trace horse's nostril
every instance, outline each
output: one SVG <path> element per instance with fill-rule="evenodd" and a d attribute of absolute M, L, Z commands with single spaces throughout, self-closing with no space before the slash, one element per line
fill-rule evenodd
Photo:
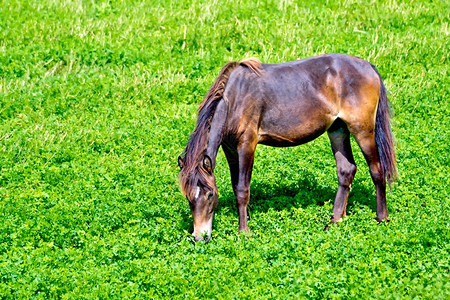
<path fill-rule="evenodd" d="M 204 239 L 202 236 L 197 236 L 193 235 L 195 243 L 196 242 L 197 242 Z"/>
<path fill-rule="evenodd" d="M 211 236 L 206 234 L 204 235 L 195 236 L 193 233 L 194 242 L 205 241 L 205 243 L 207 243 L 211 240 Z"/>

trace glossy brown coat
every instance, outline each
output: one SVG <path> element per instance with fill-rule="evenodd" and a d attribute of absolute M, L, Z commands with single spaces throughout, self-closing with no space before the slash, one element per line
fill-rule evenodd
<path fill-rule="evenodd" d="M 377 221 L 387 220 L 386 197 L 386 178 L 389 182 L 396 177 L 396 167 L 392 133 L 390 127 L 388 101 L 383 83 L 375 67 L 366 61 L 356 57 L 340 54 L 329 54 L 302 60 L 278 64 L 262 64 L 254 59 L 230 63 L 224 66 L 218 78 L 200 106 L 197 125 L 185 150 L 179 158 L 181 188 L 189 201 L 194 220 L 194 235 L 197 241 L 204 231 L 209 239 L 211 233 L 213 212 L 217 204 L 218 196 L 213 170 L 218 149 L 221 144 L 229 165 L 233 189 L 236 196 L 239 216 L 239 230 L 248 231 L 247 219 L 251 177 L 255 150 L 258 144 L 280 147 L 296 146 L 311 141 L 327 131 L 336 161 L 339 185 L 333 209 L 332 224 L 344 216 L 349 191 L 356 169 L 350 145 L 350 133 L 354 136 L 366 159 L 376 189 L 377 201 Z"/>

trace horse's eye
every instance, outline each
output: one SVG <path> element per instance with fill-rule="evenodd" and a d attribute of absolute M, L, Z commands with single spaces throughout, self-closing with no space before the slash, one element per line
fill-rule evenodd
<path fill-rule="evenodd" d="M 208 194 L 208 200 L 211 201 L 213 200 L 213 193 L 211 192 L 209 193 Z"/>

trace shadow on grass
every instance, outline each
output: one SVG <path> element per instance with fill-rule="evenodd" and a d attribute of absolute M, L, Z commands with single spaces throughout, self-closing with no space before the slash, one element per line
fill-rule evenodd
<path fill-rule="evenodd" d="M 290 184 L 275 182 L 268 180 L 253 180 L 251 186 L 251 198 L 249 204 L 249 208 L 250 212 L 266 212 L 272 209 L 277 211 L 282 210 L 289 210 L 293 208 L 305 208 L 311 206 L 322 206 L 327 200 L 334 204 L 335 195 L 338 187 L 337 178 L 334 185 L 322 185 L 318 183 L 313 174 L 309 173 L 304 173 L 301 180 L 295 183 Z M 347 207 L 347 214 L 351 216 L 351 212 L 355 206 L 368 206 L 374 213 L 376 211 L 375 187 L 368 189 L 360 182 L 361 178 L 355 178 L 349 195 Z M 216 210 L 216 214 L 232 214 L 237 216 L 236 200 L 234 195 L 230 188 L 220 193 L 218 206 Z M 182 228 L 192 233 L 193 227 L 191 216 L 185 216 L 186 222 L 183 222 Z M 330 209 L 330 218 L 332 213 Z"/>
<path fill-rule="evenodd" d="M 272 182 L 268 180 L 253 180 L 251 186 L 251 196 L 249 204 L 250 211 L 266 212 L 270 209 L 279 210 L 289 210 L 294 207 L 297 208 L 305 208 L 309 206 L 322 206 L 327 201 L 334 203 L 334 201 L 338 186 L 337 177 L 334 186 L 319 184 L 312 173 L 304 173 L 301 180 L 295 183 L 288 184 L 284 183 Z M 349 195 L 347 207 L 347 212 L 351 211 L 353 207 L 358 205 L 367 206 L 374 212 L 376 211 L 375 188 L 373 185 L 373 190 L 367 189 L 356 177 Z M 231 206 L 234 210 L 236 206 L 235 196 L 232 192 L 226 191 L 220 198 L 217 212 L 220 213 L 223 208 L 227 207 L 227 212 Z"/>

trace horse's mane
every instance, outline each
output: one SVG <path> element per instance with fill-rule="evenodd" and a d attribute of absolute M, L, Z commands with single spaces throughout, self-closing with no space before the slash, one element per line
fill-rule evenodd
<path fill-rule="evenodd" d="M 181 156 L 183 157 L 183 169 L 181 170 L 179 178 L 181 190 L 184 195 L 191 192 L 189 188 L 197 186 L 199 180 L 203 186 L 215 187 L 215 184 L 209 180 L 206 171 L 200 167 L 206 149 L 209 136 L 210 124 L 216 108 L 222 98 L 229 77 L 234 69 L 241 65 L 246 67 L 259 76 L 262 74 L 261 62 L 253 57 L 239 62 L 228 62 L 220 71 L 219 75 L 199 106 L 196 127 L 191 135 L 186 147 Z"/>

